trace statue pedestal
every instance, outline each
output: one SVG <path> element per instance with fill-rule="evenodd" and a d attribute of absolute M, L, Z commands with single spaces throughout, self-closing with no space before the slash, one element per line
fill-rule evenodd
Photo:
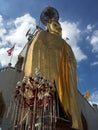
<path fill-rule="evenodd" d="M 64 120 L 63 118 L 59 118 L 55 117 L 56 118 L 49 116 L 44 116 L 46 117 L 42 117 L 41 122 L 39 121 L 35 124 L 36 128 L 35 126 L 36 130 L 44 130 L 42 129 L 47 130 L 76 130 L 78 129 L 71 128 L 71 122 L 68 120 Z"/>
<path fill-rule="evenodd" d="M 76 130 L 78 129 L 71 128 L 71 124 L 68 120 L 58 119 L 56 123 L 56 130 Z"/>

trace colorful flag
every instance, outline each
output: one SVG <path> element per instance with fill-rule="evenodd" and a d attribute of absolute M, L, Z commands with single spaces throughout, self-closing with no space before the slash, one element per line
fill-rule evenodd
<path fill-rule="evenodd" d="M 8 50 L 7 49 L 8 56 L 11 56 L 15 46 L 15 43 L 14 46 Z"/>

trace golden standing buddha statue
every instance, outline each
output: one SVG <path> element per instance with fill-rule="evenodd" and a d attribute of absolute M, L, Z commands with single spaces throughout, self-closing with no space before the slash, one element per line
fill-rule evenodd
<path fill-rule="evenodd" d="M 68 116 L 70 115 L 72 119 L 72 127 L 81 130 L 83 130 L 82 126 L 81 115 L 78 102 L 77 82 L 76 67 L 76 60 L 74 56 L 74 54 L 71 48 L 61 36 L 62 30 L 60 23 L 58 21 L 58 14 L 55 18 L 55 13 L 51 13 L 53 10 L 51 12 L 51 8 L 53 9 L 55 8 L 50 7 L 48 7 L 47 10 L 43 10 L 45 11 L 44 14 L 48 20 L 44 19 L 42 19 L 42 22 L 47 26 L 47 30 L 43 30 L 39 31 L 35 37 L 32 42 L 29 46 L 27 52 L 24 67 L 24 75 L 27 76 L 31 73 L 34 73 L 35 68 L 39 68 L 42 74 L 47 77 L 47 79 L 51 80 L 51 81 L 55 80 L 56 85 L 60 101 L 63 107 L 65 112 Z M 42 14 L 43 16 L 43 11 Z M 49 11 L 50 8 L 50 12 Z"/>

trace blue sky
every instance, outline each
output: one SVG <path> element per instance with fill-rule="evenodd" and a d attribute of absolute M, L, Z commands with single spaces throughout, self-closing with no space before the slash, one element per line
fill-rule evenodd
<path fill-rule="evenodd" d="M 26 44 L 27 40 L 25 36 L 25 35 L 27 31 L 31 26 L 32 32 L 35 28 L 35 25 L 38 24 L 41 11 L 46 7 L 48 6 L 52 6 L 56 8 L 59 12 L 60 18 L 60 22 L 63 30 L 62 35 L 63 38 L 69 37 L 70 40 L 68 42 L 72 48 L 76 57 L 77 61 L 78 86 L 79 90 L 83 95 L 88 89 L 91 95 L 89 100 L 98 103 L 98 0 L 28 0 L 0 0 L 0 6 L 1 4 L 0 11 L 0 68 L 6 66 L 11 58 L 7 56 L 7 54 L 6 50 L 8 50 L 8 48 L 12 47 L 15 42 L 16 44 L 12 61 L 14 67 L 15 61 L 16 63 L 17 56 L 22 49 L 25 44 Z"/>

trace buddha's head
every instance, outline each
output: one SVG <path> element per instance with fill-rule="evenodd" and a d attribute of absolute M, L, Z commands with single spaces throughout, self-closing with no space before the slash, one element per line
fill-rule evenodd
<path fill-rule="evenodd" d="M 54 19 L 53 19 L 49 20 L 49 22 L 47 24 L 47 28 L 50 33 L 56 34 L 61 36 L 62 32 L 62 29 L 60 23 Z"/>

